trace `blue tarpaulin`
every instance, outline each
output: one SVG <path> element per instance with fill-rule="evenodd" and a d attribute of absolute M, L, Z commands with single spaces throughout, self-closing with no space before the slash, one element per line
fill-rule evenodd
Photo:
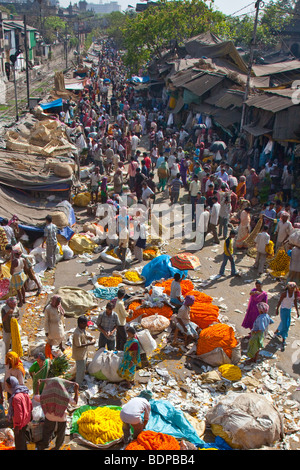
<path fill-rule="evenodd" d="M 177 410 L 171 403 L 165 400 L 150 400 L 151 410 L 149 420 L 145 429 L 166 434 L 171 435 L 177 439 L 185 439 L 197 446 L 204 445 L 204 441 L 200 438 L 194 428 L 186 418 L 181 410 Z"/>
<path fill-rule="evenodd" d="M 58 99 L 51 102 L 42 104 L 42 103 L 38 105 L 44 110 L 48 110 L 53 108 L 62 107 L 63 103 L 62 99 Z"/>
<path fill-rule="evenodd" d="M 141 77 L 137 76 L 133 76 L 127 81 L 135 83 L 148 83 L 150 81 L 150 77 L 148 76 Z"/>
<path fill-rule="evenodd" d="M 214 443 L 207 443 L 199 437 L 195 429 L 185 416 L 181 410 L 177 410 L 171 403 L 165 400 L 150 400 L 151 408 L 150 417 L 145 429 L 150 431 L 159 432 L 175 437 L 176 439 L 189 441 L 197 447 L 203 449 L 207 449 L 212 448 L 220 450 L 232 450 L 232 448 L 221 438 L 217 436 Z"/>
<path fill-rule="evenodd" d="M 168 279 L 174 277 L 174 274 L 178 272 L 185 278 L 188 274 L 188 270 L 180 270 L 172 266 L 171 261 L 171 257 L 168 255 L 161 255 L 149 261 L 144 267 L 141 274 L 146 278 L 145 286 L 149 286 L 153 281 L 158 281 L 163 278 Z"/>

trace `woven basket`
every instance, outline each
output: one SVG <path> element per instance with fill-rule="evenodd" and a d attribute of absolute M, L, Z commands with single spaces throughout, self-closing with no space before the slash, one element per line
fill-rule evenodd
<path fill-rule="evenodd" d="M 52 220 L 53 224 L 54 224 L 60 229 L 65 227 L 69 225 L 67 216 L 62 212 L 61 211 L 51 212 Z"/>

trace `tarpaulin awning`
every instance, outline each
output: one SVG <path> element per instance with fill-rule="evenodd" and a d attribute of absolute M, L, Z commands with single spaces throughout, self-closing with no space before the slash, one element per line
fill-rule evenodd
<path fill-rule="evenodd" d="M 72 177 L 64 178 L 55 176 L 57 175 L 45 168 L 46 158 L 34 155 L 25 155 L 15 152 L 0 151 L 0 184 L 9 188 L 13 188 L 28 191 L 43 191 L 52 192 L 69 190 L 73 183 Z"/>
<path fill-rule="evenodd" d="M 57 205 L 53 203 L 42 204 L 38 198 L 33 198 L 22 191 L 10 190 L 0 186 L 0 220 L 3 218 L 11 219 L 15 215 L 17 215 L 20 222 L 20 227 L 27 231 L 37 232 L 42 233 L 44 230 L 45 220 L 46 216 L 52 213 L 52 211 L 61 211 L 65 213 L 67 217 L 69 225 L 59 230 L 59 233 L 65 237 L 68 241 L 74 234 L 74 232 L 70 226 L 74 225 L 75 215 L 71 204 L 69 212 L 63 209 L 68 207 L 68 201 L 63 201 Z"/>
<path fill-rule="evenodd" d="M 53 108 L 62 107 L 63 103 L 62 98 L 58 99 L 48 103 L 40 103 L 39 106 L 44 110 L 48 110 Z"/>
<path fill-rule="evenodd" d="M 132 76 L 131 78 L 127 80 L 128 82 L 139 83 L 148 83 L 150 81 L 150 77 L 148 76 L 141 77 L 137 76 Z"/>
<path fill-rule="evenodd" d="M 65 89 L 68 90 L 79 91 L 84 89 L 83 83 L 79 82 L 75 82 L 77 83 L 65 83 Z"/>

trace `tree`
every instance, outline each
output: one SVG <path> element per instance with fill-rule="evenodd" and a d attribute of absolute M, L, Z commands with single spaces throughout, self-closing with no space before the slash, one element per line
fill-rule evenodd
<path fill-rule="evenodd" d="M 125 25 L 122 29 L 126 51 L 125 62 L 135 71 L 151 57 L 161 57 L 163 50 L 169 48 L 171 41 L 176 40 L 178 44 L 182 44 L 184 40 L 207 31 L 217 31 L 217 25 L 222 23 L 225 28 L 225 16 L 221 12 L 217 12 L 213 10 L 212 6 L 207 6 L 205 2 L 201 0 L 169 0 L 171 1 L 158 0 L 155 5 L 150 6 L 143 12 L 131 17 L 126 15 Z"/>
<path fill-rule="evenodd" d="M 46 43 L 51 44 L 58 38 L 59 34 L 61 34 L 65 32 L 66 26 L 66 22 L 61 19 L 61 18 L 54 16 L 48 16 L 50 17 L 46 17 L 43 23 L 43 36 Z"/>
<path fill-rule="evenodd" d="M 292 0 L 272 0 L 267 4 L 262 6 L 260 11 L 257 32 L 257 37 L 256 41 L 258 49 L 262 51 L 272 48 L 278 43 L 281 35 L 284 34 L 285 28 L 293 21 L 293 9 L 296 3 Z M 236 45 L 249 47 L 251 43 L 253 34 L 254 20 L 253 16 L 249 15 L 244 15 L 240 17 L 228 17 L 229 32 L 228 36 L 233 40 Z"/>

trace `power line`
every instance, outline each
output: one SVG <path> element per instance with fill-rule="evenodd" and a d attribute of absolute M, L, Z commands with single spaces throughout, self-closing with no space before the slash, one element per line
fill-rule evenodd
<path fill-rule="evenodd" d="M 250 7 L 250 6 L 255 4 L 255 2 L 253 2 L 240 9 L 230 15 L 231 16 L 235 15 L 241 11 L 242 11 L 247 8 Z"/>

